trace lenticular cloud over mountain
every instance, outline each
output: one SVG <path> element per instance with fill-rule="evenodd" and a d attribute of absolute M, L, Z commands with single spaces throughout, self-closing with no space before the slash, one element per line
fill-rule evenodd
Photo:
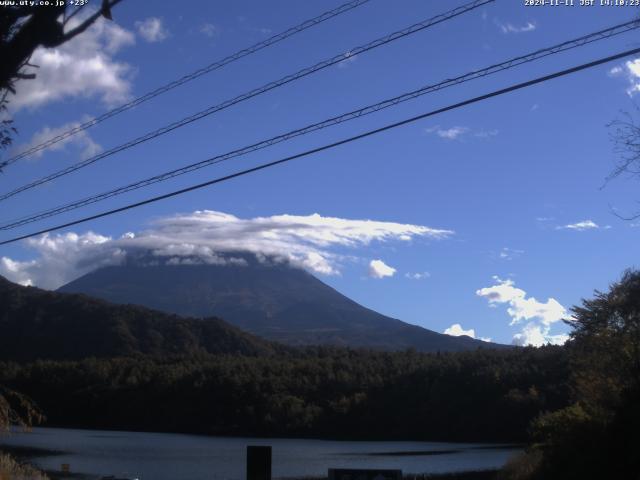
<path fill-rule="evenodd" d="M 356 249 L 374 242 L 408 242 L 415 238 L 444 239 L 454 234 L 452 230 L 437 229 L 424 226 L 381 221 L 344 219 L 313 214 L 305 216 L 281 215 L 244 219 L 222 212 L 206 210 L 170 216 L 154 221 L 148 229 L 136 233 L 128 232 L 118 238 L 106 237 L 93 232 L 46 235 L 26 241 L 36 253 L 36 258 L 24 262 L 5 257 L 0 258 L 0 274 L 13 281 L 26 285 L 35 285 L 45 288 L 56 288 L 99 267 L 124 263 L 129 254 L 143 251 L 172 263 L 195 262 L 221 264 L 228 262 L 242 263 L 243 259 L 223 254 L 236 251 L 254 253 L 258 257 L 274 257 L 319 274 L 334 275 L 340 273 L 341 263 L 355 258 L 337 252 L 338 248 Z"/>

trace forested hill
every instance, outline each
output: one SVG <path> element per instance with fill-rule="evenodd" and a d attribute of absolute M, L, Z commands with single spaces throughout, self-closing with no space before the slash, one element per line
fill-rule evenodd
<path fill-rule="evenodd" d="M 112 304 L 81 295 L 55 293 L 17 285 L 0 278 L 0 384 L 29 396 L 45 412 L 49 425 L 89 428 L 186 432 L 222 435 L 299 436 L 376 439 L 524 440 L 528 423 L 542 412 L 567 405 L 567 360 L 564 347 L 486 350 L 450 353 L 387 352 L 330 347 L 290 348 L 260 340 L 216 319 L 185 319 L 140 307 Z"/>
<path fill-rule="evenodd" d="M 272 354 L 284 348 L 250 335 L 216 318 L 200 319 L 184 318 L 133 305 L 116 305 L 82 295 L 58 293 L 17 285 L 0 276 L 0 360 L 26 361 L 36 359 L 78 359 L 90 357 L 105 357 L 147 355 L 161 355 L 230 354 L 257 355 Z"/>

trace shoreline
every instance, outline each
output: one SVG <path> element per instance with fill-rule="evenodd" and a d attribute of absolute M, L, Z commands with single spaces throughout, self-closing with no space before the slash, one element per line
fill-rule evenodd
<path fill-rule="evenodd" d="M 521 441 L 511 442 L 502 440 L 470 440 L 430 439 L 406 437 L 402 438 L 373 436 L 368 438 L 357 436 L 343 436 L 339 437 L 323 436 L 313 436 L 263 435 L 251 433 L 241 434 L 215 434 L 196 432 L 164 430 L 127 430 L 122 428 L 90 427 L 56 424 L 34 426 L 31 430 L 43 429 L 54 430 L 52 429 L 105 432 L 112 433 L 136 434 L 141 433 L 175 435 L 187 435 L 196 437 L 215 438 L 222 439 L 226 438 L 233 439 L 243 438 L 259 440 L 271 439 L 284 440 L 311 440 L 337 442 L 382 442 L 386 443 L 399 442 L 431 443 L 469 445 L 478 445 L 470 448 L 477 449 L 514 449 L 525 448 L 527 444 Z M 3 435 L 0 435 L 0 450 L 3 445 L 1 441 Z M 22 433 L 18 431 L 9 433 L 9 437 L 14 433 Z"/>
<path fill-rule="evenodd" d="M 416 474 L 412 473 L 403 475 L 403 480 L 494 480 L 499 470 L 474 470 L 444 473 L 428 473 Z M 0 453 L 8 454 L 21 463 L 25 463 L 37 468 L 32 462 L 33 458 L 55 456 L 68 454 L 72 452 L 46 448 L 4 444 L 0 443 Z M 376 457 L 382 456 L 399 457 L 440 455 L 460 452 L 457 450 L 425 450 L 417 451 L 408 451 L 366 452 L 359 452 L 360 455 Z M 78 472 L 65 473 L 59 470 L 41 470 L 52 480 L 98 480 L 103 477 L 99 475 Z M 496 449 L 517 449 L 522 447 L 516 444 L 503 444 L 472 446 L 471 449 L 487 450 Z M 327 480 L 326 476 L 310 477 L 294 477 L 273 478 L 276 480 Z M 77 429 L 81 430 L 92 430 L 90 429 Z M 346 453 L 341 455 L 350 455 Z"/>
<path fill-rule="evenodd" d="M 39 457 L 62 455 L 69 453 L 67 452 L 58 450 L 36 447 L 10 445 L 0 444 L 0 453 L 4 453 L 19 459 L 27 459 Z"/>
<path fill-rule="evenodd" d="M 413 474 L 403 475 L 403 480 L 495 480 L 499 470 L 480 470 L 478 471 L 468 471 L 447 473 L 431 474 Z M 48 476 L 50 480 L 98 480 L 102 477 L 99 476 L 81 473 L 64 473 L 60 471 L 50 470 L 45 470 L 44 473 Z M 327 477 L 276 477 L 272 480 L 327 480 Z"/>

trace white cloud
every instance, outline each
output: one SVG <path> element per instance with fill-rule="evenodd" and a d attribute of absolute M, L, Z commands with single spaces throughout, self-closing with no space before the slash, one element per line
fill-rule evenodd
<path fill-rule="evenodd" d="M 47 151 L 57 151 L 62 150 L 71 145 L 80 151 L 80 158 L 85 159 L 91 157 L 102 151 L 102 147 L 92 139 L 85 129 L 48 147 L 38 151 L 31 156 L 34 158 L 39 158 Z M 27 144 L 21 145 L 16 148 L 17 151 L 25 151 L 50 139 L 68 130 L 78 127 L 81 122 L 72 122 L 57 127 L 51 128 L 47 126 L 34 134 Z"/>
<path fill-rule="evenodd" d="M 74 233 L 52 236 L 47 235 L 28 240 L 28 245 L 39 253 L 39 258 L 27 261 L 15 261 L 6 257 L 0 258 L 0 274 L 12 281 L 25 285 L 35 285 L 47 288 L 56 288 L 79 276 L 101 266 L 116 264 L 120 263 L 124 258 L 125 252 L 119 248 L 106 248 L 111 239 L 91 232 L 82 235 L 78 235 Z"/>
<path fill-rule="evenodd" d="M 455 126 L 450 128 L 442 128 L 439 126 L 434 126 L 436 127 L 431 127 L 424 130 L 428 133 L 434 133 L 441 138 L 448 140 L 456 140 L 470 131 L 468 127 L 459 126 Z"/>
<path fill-rule="evenodd" d="M 477 290 L 476 295 L 486 298 L 491 306 L 495 306 L 499 304 L 508 304 L 507 312 L 511 319 L 510 325 L 515 325 L 527 321 L 521 332 L 514 336 L 514 343 L 521 345 L 532 345 L 539 346 L 549 343 L 557 344 L 566 341 L 566 335 L 551 335 L 550 330 L 552 325 L 569 317 L 567 310 L 554 298 L 548 298 L 546 302 L 541 302 L 532 297 L 527 297 L 527 293 L 522 289 L 515 287 L 515 283 L 511 279 L 503 280 L 494 276 L 495 285 Z"/>
<path fill-rule="evenodd" d="M 495 129 L 487 131 L 483 130 L 474 133 L 474 136 L 478 138 L 487 139 L 497 136 L 499 134 L 499 130 Z"/>
<path fill-rule="evenodd" d="M 384 263 L 382 260 L 377 259 L 370 261 L 369 266 L 369 276 L 372 278 L 381 279 L 387 277 L 391 277 L 395 275 L 396 269 Z"/>
<path fill-rule="evenodd" d="M 467 136 L 471 136 L 482 139 L 488 139 L 498 135 L 499 131 L 495 129 L 491 130 L 479 130 L 475 131 L 468 127 L 464 126 L 455 126 L 448 128 L 443 128 L 438 125 L 424 129 L 425 132 L 431 134 L 435 134 L 439 137 L 446 140 L 461 140 Z"/>
<path fill-rule="evenodd" d="M 162 19 L 157 17 L 150 17 L 142 21 L 135 22 L 135 25 L 141 37 L 148 42 L 151 43 L 161 42 L 169 36 L 169 32 L 164 28 Z"/>
<path fill-rule="evenodd" d="M 82 34 L 56 48 L 50 49 L 38 48 L 34 52 L 29 62 L 41 68 L 26 70 L 37 74 L 34 80 L 23 80 L 16 83 L 17 94 L 11 98 L 10 108 L 15 111 L 28 107 L 34 108 L 59 100 L 72 97 L 100 97 L 103 103 L 111 105 L 124 101 L 130 96 L 131 85 L 130 80 L 132 69 L 128 64 L 114 61 L 113 55 L 122 48 L 136 43 L 134 35 L 111 21 L 100 18 Z M 90 12 L 80 14 L 69 22 L 67 29 L 76 27 Z"/>
<path fill-rule="evenodd" d="M 476 337 L 475 330 L 473 329 L 466 330 L 459 324 L 457 323 L 450 326 L 449 328 L 445 329 L 443 333 L 448 335 L 455 336 L 468 336 L 475 339 L 476 338 L 483 341 L 487 342 L 491 342 L 491 338 L 487 337 Z"/>
<path fill-rule="evenodd" d="M 503 34 L 520 33 L 525 33 L 535 31 L 537 27 L 536 23 L 530 21 L 522 25 L 514 25 L 508 22 L 506 23 L 502 23 L 496 20 L 496 23 Z"/>
<path fill-rule="evenodd" d="M 609 71 L 609 75 L 613 77 L 625 77 L 629 83 L 629 87 L 627 89 L 627 95 L 632 96 L 640 92 L 640 58 L 635 58 L 637 59 L 627 61 L 622 65 L 615 66 Z"/>
<path fill-rule="evenodd" d="M 510 302 L 512 299 L 525 297 L 526 293 L 524 290 L 516 288 L 512 280 L 502 280 L 498 277 L 494 275 L 493 279 L 498 282 L 495 286 L 480 289 L 476 291 L 476 295 L 487 298 L 490 304 L 497 303 L 503 303 Z"/>
<path fill-rule="evenodd" d="M 422 280 L 430 277 L 431 275 L 429 272 L 425 271 L 423 272 L 417 272 L 413 273 L 409 272 L 405 273 L 405 277 L 409 279 L 416 280 Z"/>
<path fill-rule="evenodd" d="M 15 282 L 25 286 L 32 286 L 32 281 L 29 276 L 28 271 L 37 261 L 24 262 L 16 261 L 6 257 L 2 257 L 0 260 L 0 271 L 8 278 Z"/>
<path fill-rule="evenodd" d="M 153 255 L 168 260 L 181 261 L 187 258 L 207 263 L 225 262 L 225 254 L 232 252 L 251 252 L 262 258 L 272 257 L 321 274 L 333 275 L 340 272 L 342 262 L 353 259 L 334 252 L 334 248 L 358 248 L 376 242 L 400 241 L 407 242 L 415 238 L 443 239 L 453 235 L 453 231 L 429 228 L 424 226 L 367 220 L 355 220 L 321 216 L 316 214 L 306 216 L 282 215 L 244 219 L 225 213 L 207 210 L 163 218 L 154 222 L 149 229 L 136 233 L 128 232 L 119 238 L 106 237 L 90 232 L 83 234 L 46 235 L 25 241 L 38 255 L 35 260 L 20 262 L 4 257 L 0 263 L 0 273 L 13 281 L 35 284 L 44 288 L 56 288 L 101 266 L 119 264 L 131 253 L 149 251 Z"/>
<path fill-rule="evenodd" d="M 609 75 L 614 76 L 620 75 L 624 71 L 622 67 L 620 66 L 616 66 L 612 68 L 611 68 L 609 72 Z"/>
<path fill-rule="evenodd" d="M 532 322 L 523 327 L 522 332 L 514 335 L 512 342 L 514 345 L 523 346 L 534 346 L 539 347 L 547 344 L 556 345 L 563 345 L 569 338 L 567 334 L 550 335 L 550 326 L 536 324 Z"/>
<path fill-rule="evenodd" d="M 452 325 L 448 328 L 444 330 L 444 334 L 455 336 L 468 336 L 475 339 L 475 329 L 464 330 L 461 325 L 456 323 Z"/>
<path fill-rule="evenodd" d="M 501 251 L 500 251 L 498 255 L 500 259 L 509 261 L 519 257 L 525 253 L 523 250 L 509 248 L 507 247 L 503 247 Z"/>
<path fill-rule="evenodd" d="M 591 220 L 585 220 L 579 222 L 556 227 L 557 230 L 568 229 L 568 230 L 583 231 L 604 228 L 608 227 L 601 227 L 597 224 Z"/>
<path fill-rule="evenodd" d="M 493 277 L 498 282 L 495 286 L 480 289 L 476 291 L 477 295 L 486 298 L 490 304 L 508 303 L 510 305 L 507 311 L 512 318 L 512 325 L 525 320 L 537 319 L 548 325 L 559 321 L 567 317 L 566 309 L 558 302 L 554 298 L 550 298 L 545 302 L 539 302 L 533 297 L 527 298 L 525 291 L 515 287 L 515 283 L 511 279 L 503 280 Z"/>
<path fill-rule="evenodd" d="M 199 32 L 204 35 L 210 38 L 216 37 L 220 35 L 220 29 L 215 25 L 211 23 L 205 23 L 199 28 Z"/>

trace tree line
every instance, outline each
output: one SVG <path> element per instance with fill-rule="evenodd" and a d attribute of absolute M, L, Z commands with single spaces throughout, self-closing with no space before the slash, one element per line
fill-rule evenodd
<path fill-rule="evenodd" d="M 422 354 L 414 351 L 380 352 L 329 347 L 307 348 L 274 355 L 249 356 L 237 355 L 206 355 L 168 359 L 146 356 L 70 361 L 41 360 L 24 364 L 10 362 L 0 363 L 0 383 L 28 395 L 46 412 L 48 425 L 137 430 L 181 432 L 221 435 L 293 436 L 342 438 L 489 441 L 525 441 L 529 423 L 541 413 L 566 406 L 568 397 L 568 362 L 564 349 L 550 346 L 541 349 L 483 350 L 462 353 Z"/>
<path fill-rule="evenodd" d="M 640 271 L 629 271 L 606 292 L 597 292 L 572 310 L 570 341 L 566 345 L 448 353 L 388 352 L 331 347 L 276 348 L 271 344 L 254 344 L 250 337 L 235 338 L 234 332 L 221 329 L 224 348 L 181 350 L 175 354 L 133 349 L 130 354 L 103 358 L 3 360 L 0 364 L 0 383 L 6 392 L 18 392 L 28 408 L 35 402 L 47 415 L 47 425 L 231 435 L 326 437 L 349 439 L 402 439 L 468 441 L 529 441 L 525 453 L 507 465 L 499 477 L 508 480 L 640 478 L 640 316 Z M 147 335 L 126 336 L 132 346 Z M 146 321 L 139 325 L 155 327 L 156 323 Z"/>

